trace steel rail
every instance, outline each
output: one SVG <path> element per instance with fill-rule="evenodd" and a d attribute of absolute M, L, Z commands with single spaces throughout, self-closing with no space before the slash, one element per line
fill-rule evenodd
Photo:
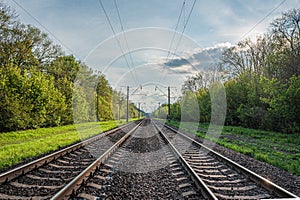
<path fill-rule="evenodd" d="M 110 156 L 112 154 L 116 151 L 118 147 L 122 145 L 129 137 L 144 121 L 142 121 L 137 125 L 118 141 L 104 153 L 96 160 L 83 171 L 69 183 L 52 197 L 51 200 L 66 199 L 70 198 L 73 193 L 74 195 L 79 188 L 79 187 L 87 181 L 89 177 L 91 177 L 95 171 L 99 168 L 99 166 L 105 162 Z"/>
<path fill-rule="evenodd" d="M 133 123 L 129 123 L 114 129 L 110 130 L 99 135 L 94 136 L 81 142 L 68 147 L 55 152 L 33 161 L 1 174 L 0 175 L 0 184 L 7 182 L 24 174 L 30 172 L 30 171 L 50 162 L 66 154 L 74 151 L 82 147 L 103 137 L 113 133 L 122 129 L 132 124 Z"/>
<path fill-rule="evenodd" d="M 287 198 L 299 198 L 298 196 L 286 190 L 274 183 L 261 176 L 250 170 L 245 167 L 244 167 L 228 158 L 198 142 L 176 129 L 168 125 L 167 125 L 155 120 L 155 122 L 157 122 L 163 125 L 169 129 L 175 132 L 187 140 L 193 143 L 211 153 L 217 158 L 221 160 L 239 172 L 242 173 L 248 177 L 253 181 L 262 186 L 266 189 L 272 193 L 274 193 L 280 197 Z"/>
<path fill-rule="evenodd" d="M 197 188 L 200 189 L 204 197 L 208 198 L 209 199 L 217 200 L 218 199 L 208 187 L 204 182 L 197 174 L 182 156 L 172 143 L 170 141 L 168 138 L 155 123 L 152 122 L 159 133 L 162 137 L 167 143 L 182 165 L 188 173 L 194 182 Z"/>

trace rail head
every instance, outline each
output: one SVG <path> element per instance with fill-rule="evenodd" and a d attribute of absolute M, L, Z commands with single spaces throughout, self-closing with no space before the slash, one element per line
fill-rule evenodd
<path fill-rule="evenodd" d="M 61 156 L 80 148 L 85 145 L 103 137 L 113 133 L 123 128 L 128 126 L 133 123 L 129 123 L 124 125 L 123 125 L 114 129 L 104 132 L 102 134 L 94 136 L 83 141 L 70 146 L 45 156 L 36 160 L 30 162 L 24 165 L 18 167 L 9 171 L 0 174 L 0 184 L 4 183 L 5 182 L 10 181 L 15 178 L 16 178 L 21 175 L 29 172 L 32 170 L 37 168 L 43 165 L 56 159 Z"/>
<path fill-rule="evenodd" d="M 276 194 L 281 197 L 288 198 L 298 199 L 300 198 L 296 195 L 286 190 L 274 183 L 261 176 L 241 165 L 228 158 L 198 142 L 176 129 L 168 125 L 162 123 L 158 121 L 155 121 L 163 125 L 169 129 L 177 133 L 181 136 L 199 146 L 203 148 L 207 151 L 211 153 L 219 159 L 223 160 L 225 162 L 236 170 L 241 172 L 258 184 L 260 184 L 268 190 Z"/>

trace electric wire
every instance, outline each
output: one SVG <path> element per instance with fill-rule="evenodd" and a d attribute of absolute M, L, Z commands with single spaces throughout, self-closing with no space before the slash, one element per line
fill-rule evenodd
<path fill-rule="evenodd" d="M 136 77 L 138 83 L 140 83 L 140 82 L 136 73 L 135 67 L 133 66 L 135 66 L 133 60 L 129 47 L 128 42 L 124 29 L 123 23 L 121 19 L 121 17 L 118 6 L 117 7 L 117 2 L 118 1 L 114 0 L 114 4 L 117 11 L 118 17 L 120 24 L 121 28 L 124 38 L 127 50 L 128 50 L 129 57 L 131 62 L 131 67 L 133 68 L 135 77 Z"/>
<path fill-rule="evenodd" d="M 284 0 L 274 8 L 265 16 L 259 21 L 250 29 L 244 34 L 240 37 L 239 41 L 241 40 L 251 32 L 261 23 L 268 17 L 276 10 L 284 3 L 287 1 L 285 0 Z"/>
<path fill-rule="evenodd" d="M 180 13 L 178 17 L 177 21 L 172 37 L 169 48 L 168 47 L 168 52 L 167 56 L 165 60 L 165 62 L 166 64 L 168 60 L 172 49 L 175 37 L 176 31 L 177 33 L 178 26 L 180 22 L 181 17 L 185 6 L 186 0 L 184 0 L 182 5 L 181 8 Z M 160 83 L 162 78 L 164 77 L 162 76 L 160 76 L 159 83 Z M 164 65 L 162 72 L 163 75 L 165 68 L 165 67 Z"/>
<path fill-rule="evenodd" d="M 186 0 L 184 0 L 183 4 L 182 5 L 180 13 L 177 21 L 176 26 L 174 30 L 170 45 L 168 52 L 168 54 L 166 60 L 167 61 L 171 52 L 171 50 L 173 46 L 174 41 L 176 32 L 181 18 L 183 10 L 184 10 L 184 8 Z"/>
<path fill-rule="evenodd" d="M 174 52 L 172 52 L 173 55 L 170 61 L 169 62 L 165 62 L 165 65 L 171 65 L 174 60 L 176 53 L 178 49 L 180 43 L 182 39 L 184 33 L 186 29 L 187 25 L 189 21 L 195 5 L 196 1 L 197 0 L 194 0 L 193 4 L 188 15 L 188 17 L 185 23 L 184 22 L 184 26 L 179 38 L 177 42 L 176 48 L 175 48 Z M 164 65 L 162 75 L 160 80 L 159 82 L 159 84 L 164 77 L 165 75 L 164 71 L 165 73 L 165 68 L 166 68 Z"/>
<path fill-rule="evenodd" d="M 173 53 L 172 60 L 171 58 L 170 65 L 173 61 L 177 51 L 182 38 L 185 31 L 188 23 L 189 21 L 193 10 L 196 2 L 196 0 L 194 0 L 192 7 L 190 11 L 187 19 L 185 24 L 184 25 L 184 26 L 179 39 L 176 46 L 175 51 Z"/>
<path fill-rule="evenodd" d="M 11 0 L 27 14 L 33 19 L 44 29 L 56 40 L 69 51 L 74 55 L 79 58 L 73 51 L 71 48 L 70 48 L 64 43 L 52 32 L 45 26 L 35 17 L 27 10 L 20 4 L 14 0 Z"/>
<path fill-rule="evenodd" d="M 132 72 L 132 71 L 129 64 L 127 59 L 125 55 L 125 53 L 120 43 L 120 40 L 119 40 L 115 31 L 113 27 L 110 19 L 103 4 L 101 0 L 98 0 L 99 4 L 103 11 L 107 20 L 112 31 L 120 49 L 122 54 L 122 56 L 124 59 L 132 77 L 139 86 L 139 83 Z"/>

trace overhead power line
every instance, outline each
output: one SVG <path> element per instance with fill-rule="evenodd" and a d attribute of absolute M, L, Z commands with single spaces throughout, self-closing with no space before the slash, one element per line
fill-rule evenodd
<path fill-rule="evenodd" d="M 194 0 L 194 1 L 191 8 L 189 13 L 188 16 L 188 17 L 184 24 L 183 30 L 181 32 L 179 39 L 178 38 L 177 44 L 173 52 L 171 53 L 173 54 L 171 60 L 169 62 L 167 61 L 166 60 L 165 65 L 170 64 L 172 63 L 174 59 L 180 43 L 182 39 L 184 33 L 186 29 L 187 25 L 189 21 L 195 5 L 196 1 L 197 0 Z M 164 76 L 165 68 L 165 67 L 163 69 L 162 75 L 159 81 L 160 83 Z M 177 23 L 178 23 L 182 14 L 182 10 L 181 10 Z M 185 0 L 183 3 L 182 9 L 183 9 L 185 5 Z M 168 52 L 168 56 L 167 58 L 169 57 L 169 53 Z M 174 33 L 174 35 L 176 31 L 175 29 Z M 169 51 L 170 52 L 171 48 Z"/>
<path fill-rule="evenodd" d="M 35 17 L 20 4 L 14 0 L 11 0 L 27 14 L 33 19 L 44 29 L 55 39 L 64 47 L 74 55 L 77 57 L 75 53 L 73 52 L 71 48 L 70 48 L 63 42 L 52 32 L 45 26 Z"/>
<path fill-rule="evenodd" d="M 193 4 L 190 11 L 187 19 L 185 24 L 184 25 L 184 26 L 179 39 L 177 43 L 176 47 L 171 60 L 170 63 L 172 63 L 176 54 L 177 51 L 183 35 L 186 29 L 187 25 L 189 21 L 193 10 L 196 2 L 196 0 L 194 0 Z"/>
<path fill-rule="evenodd" d="M 122 54 L 122 56 L 124 59 L 132 77 L 139 86 L 139 83 L 134 75 L 135 74 L 133 74 L 128 61 L 125 55 L 125 53 L 121 45 L 120 40 L 119 40 L 115 31 L 113 27 L 110 19 L 103 4 L 101 0 L 98 0 L 99 3 L 104 13 L 107 20 L 112 31 L 120 49 Z M 122 23 L 121 26 L 122 28 Z"/>
<path fill-rule="evenodd" d="M 121 28 L 124 38 L 128 52 L 131 63 L 131 67 L 133 67 L 134 69 L 134 74 L 138 82 L 139 82 L 138 77 L 136 74 L 136 72 L 134 65 L 135 67 L 133 60 L 129 47 L 128 42 L 124 29 L 123 22 L 122 22 L 120 13 L 117 5 L 117 1 L 115 0 L 114 0 L 114 4 L 117 11 L 118 17 L 120 24 Z"/>
<path fill-rule="evenodd" d="M 171 50 L 173 46 L 175 35 L 180 21 L 184 8 L 186 0 L 184 0 L 182 5 L 178 19 L 174 30 L 170 45 L 168 52 L 168 54 L 166 60 L 167 61 L 169 57 Z"/>
<path fill-rule="evenodd" d="M 274 8 L 265 16 L 259 21 L 248 31 L 240 37 L 239 41 L 249 34 L 251 32 L 261 23 L 268 17 L 276 10 L 284 3 L 285 3 L 286 0 L 284 0 Z"/>

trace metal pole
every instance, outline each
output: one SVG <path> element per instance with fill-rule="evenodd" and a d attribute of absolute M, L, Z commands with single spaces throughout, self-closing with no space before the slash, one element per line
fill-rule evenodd
<path fill-rule="evenodd" d="M 98 94 L 98 90 L 96 90 L 96 118 L 97 122 L 101 121 L 99 119 L 99 103 Z"/>
<path fill-rule="evenodd" d="M 160 101 L 159 104 L 157 117 L 160 118 Z"/>
<path fill-rule="evenodd" d="M 138 106 L 139 104 L 139 110 L 138 117 L 140 120 L 140 105 L 141 103 L 139 101 Z"/>
<path fill-rule="evenodd" d="M 118 119 L 120 122 L 120 113 L 121 101 L 119 99 L 118 108 Z"/>
<path fill-rule="evenodd" d="M 127 99 L 126 112 L 126 121 L 128 124 L 129 114 L 129 86 L 127 86 Z"/>
<path fill-rule="evenodd" d="M 170 87 L 168 87 L 168 115 L 167 118 L 169 122 L 170 120 Z"/>

